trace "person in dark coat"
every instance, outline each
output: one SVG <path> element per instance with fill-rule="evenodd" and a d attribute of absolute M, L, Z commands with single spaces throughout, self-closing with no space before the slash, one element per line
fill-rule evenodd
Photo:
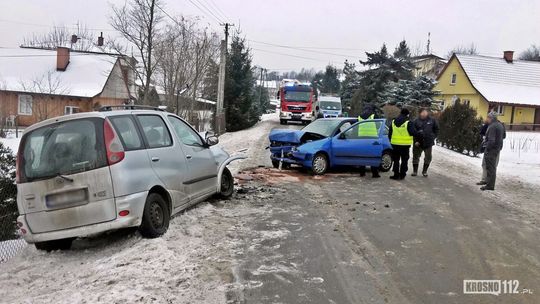
<path fill-rule="evenodd" d="M 424 160 L 422 174 L 425 178 L 429 175 L 427 173 L 432 157 L 432 147 L 435 143 L 435 140 L 439 133 L 439 126 L 437 121 L 430 116 L 428 109 L 422 108 L 419 113 L 419 116 L 413 123 L 415 131 L 413 151 L 413 171 L 412 176 L 417 176 L 421 154 L 424 153 Z"/>
<path fill-rule="evenodd" d="M 487 129 L 483 146 L 485 150 L 484 157 L 486 171 L 487 175 L 486 184 L 480 188 L 482 191 L 495 189 L 496 171 L 500 155 L 503 145 L 503 141 L 506 136 L 505 126 L 497 119 L 497 113 L 492 112 L 489 113 L 487 118 L 489 125 L 488 129 Z"/>
<path fill-rule="evenodd" d="M 362 113 L 359 115 L 358 120 L 360 121 L 369 119 L 373 119 L 377 118 L 376 115 L 376 109 L 374 105 L 368 104 L 363 107 Z M 370 169 L 372 173 L 372 177 L 375 178 L 380 178 L 379 169 L 380 168 L 371 166 Z M 360 172 L 360 176 L 362 176 L 362 177 L 366 175 L 366 166 L 360 166 L 359 168 Z M 363 131 L 359 128 L 359 132 Z M 375 126 L 375 124 L 372 125 Z"/>
<path fill-rule="evenodd" d="M 408 160 L 410 156 L 410 148 L 413 143 L 413 137 L 415 134 L 413 123 L 409 123 L 409 111 L 406 109 L 402 109 L 399 116 L 393 120 L 389 129 L 389 133 L 388 135 L 393 149 L 392 153 L 393 163 L 393 169 L 394 175 L 389 178 L 396 180 L 405 178 L 408 170 Z"/>
<path fill-rule="evenodd" d="M 487 175 L 485 159 L 484 157 L 482 160 L 482 176 L 481 181 L 475 184 L 479 185 L 486 185 Z M 485 139 L 485 137 L 488 127 L 489 127 L 488 118 L 486 118 L 483 124 L 480 129 L 481 142 L 484 143 Z M 480 148 L 480 153 L 485 153 L 485 148 L 483 144 L 482 144 Z"/>

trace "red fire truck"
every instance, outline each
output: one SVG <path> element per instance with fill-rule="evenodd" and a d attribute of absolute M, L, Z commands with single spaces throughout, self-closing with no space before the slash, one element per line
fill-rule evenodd
<path fill-rule="evenodd" d="M 314 114 L 313 103 L 315 97 L 313 87 L 309 84 L 305 84 L 295 80 L 284 79 L 281 84 L 278 93 L 278 98 L 280 101 L 280 123 L 285 125 L 289 121 L 299 121 L 304 124 L 308 124 L 313 120 Z"/>

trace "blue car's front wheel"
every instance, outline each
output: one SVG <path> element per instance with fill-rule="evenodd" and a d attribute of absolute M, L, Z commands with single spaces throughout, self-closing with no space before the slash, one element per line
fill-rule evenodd
<path fill-rule="evenodd" d="M 381 158 L 381 163 L 379 169 L 380 171 L 384 172 L 388 172 L 392 167 L 393 163 L 391 151 L 387 150 L 388 151 L 384 151 Z"/>
<path fill-rule="evenodd" d="M 325 174 L 328 169 L 329 165 L 328 157 L 323 153 L 318 153 L 313 157 L 311 169 L 314 175 L 321 175 Z"/>

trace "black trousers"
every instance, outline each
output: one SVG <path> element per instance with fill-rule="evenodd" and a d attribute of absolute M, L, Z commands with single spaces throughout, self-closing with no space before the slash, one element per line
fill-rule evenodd
<path fill-rule="evenodd" d="M 393 171 L 395 175 L 402 175 L 404 176 L 408 170 L 408 162 L 410 155 L 410 146 L 394 145 L 392 145 L 393 151 L 392 150 L 393 166 Z"/>
<path fill-rule="evenodd" d="M 486 187 L 490 189 L 494 189 L 495 185 L 497 168 L 500 151 L 493 151 L 487 150 L 484 155 L 487 176 L 486 181 L 487 182 Z"/>

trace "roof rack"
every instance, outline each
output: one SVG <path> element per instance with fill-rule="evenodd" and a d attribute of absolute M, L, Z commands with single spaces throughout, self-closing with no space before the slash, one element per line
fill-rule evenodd
<path fill-rule="evenodd" d="M 101 106 L 98 111 L 101 112 L 111 111 L 116 109 L 119 110 L 150 110 L 161 111 L 165 111 L 165 109 L 158 107 L 142 105 L 107 105 L 105 106 Z"/>

